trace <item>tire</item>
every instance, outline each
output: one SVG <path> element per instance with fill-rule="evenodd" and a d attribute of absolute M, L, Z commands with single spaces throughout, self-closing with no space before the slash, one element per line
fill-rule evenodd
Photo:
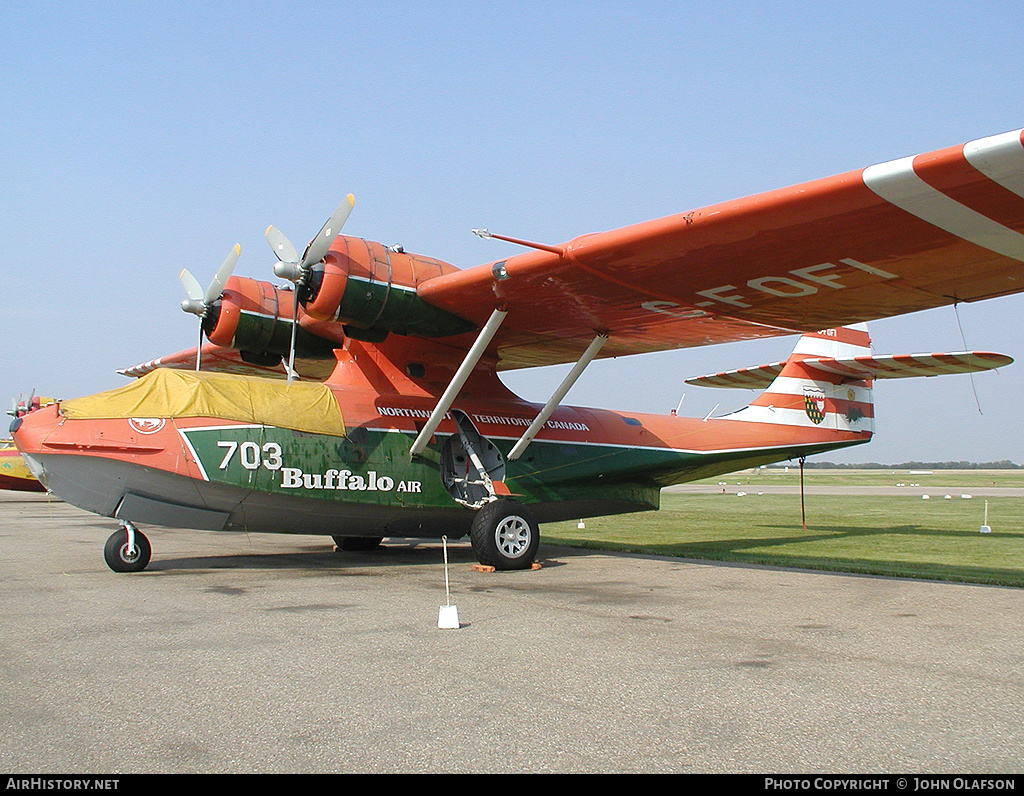
<path fill-rule="evenodd" d="M 481 564 L 493 567 L 497 570 L 514 570 L 531 568 L 536 556 L 540 541 L 539 528 L 532 511 L 524 504 L 512 500 L 500 499 L 487 504 L 476 513 L 471 528 L 470 537 L 473 550 Z"/>
<path fill-rule="evenodd" d="M 339 550 L 346 551 L 369 551 L 378 548 L 383 540 L 383 537 L 364 537 L 342 536 L 335 536 L 333 538 Z"/>
<path fill-rule="evenodd" d="M 112 534 L 108 539 L 104 548 L 104 557 L 108 566 L 115 572 L 139 572 L 146 568 L 151 558 L 151 545 L 146 536 L 137 530 L 135 532 L 135 556 L 127 555 L 128 535 L 126 530 L 122 528 Z"/>

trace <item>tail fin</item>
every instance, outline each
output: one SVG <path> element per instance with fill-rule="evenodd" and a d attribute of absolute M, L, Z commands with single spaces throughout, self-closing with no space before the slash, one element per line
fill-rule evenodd
<path fill-rule="evenodd" d="M 821 362 L 836 362 L 871 356 L 871 344 L 866 325 L 861 325 L 824 330 L 802 335 L 790 357 L 783 363 L 778 363 L 778 373 L 763 392 L 747 407 L 731 415 L 729 419 L 834 430 L 873 433 L 873 417 L 872 381 L 869 374 L 842 374 L 825 370 L 820 367 Z"/>
<path fill-rule="evenodd" d="M 972 372 L 997 368 L 1012 363 L 1012 357 L 990 352 L 963 352 L 947 354 L 919 354 L 876 357 L 872 355 L 870 339 L 865 324 L 858 325 L 804 334 L 787 361 L 690 379 L 687 383 L 703 386 L 765 388 L 750 405 L 730 415 L 728 419 L 843 431 L 873 433 L 872 381 L 878 378 L 899 378 Z"/>

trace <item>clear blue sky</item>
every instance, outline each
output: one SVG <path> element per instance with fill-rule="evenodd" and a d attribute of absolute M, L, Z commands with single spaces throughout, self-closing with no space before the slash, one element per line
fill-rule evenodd
<path fill-rule="evenodd" d="M 205 283 L 236 241 L 243 247 L 237 273 L 270 279 L 273 258 L 262 233 L 271 222 L 304 243 L 347 192 L 358 200 L 345 231 L 469 267 L 513 250 L 470 235 L 473 226 L 552 243 L 1022 127 L 1020 44 L 1024 6 L 1009 0 L 971 5 L 950 2 L 848 3 L 527 2 L 519 3 L 107 2 L 7 3 L 0 37 L 0 209 L 6 246 L 0 401 L 30 391 L 70 398 L 121 385 L 116 369 L 190 346 L 195 338 L 195 318 L 180 311 L 179 269 L 187 267 Z M 1024 460 L 1019 408 L 1024 380 L 1024 297 L 959 308 L 968 347 L 1008 352 L 1021 362 L 996 374 L 936 379 L 881 383 L 876 390 L 878 436 L 870 445 L 831 459 L 895 462 L 911 459 Z M 682 412 L 697 415 L 746 403 L 749 393 L 683 387 L 685 377 L 784 358 L 792 342 L 785 339 L 597 363 L 569 395 L 569 403 L 666 412 L 687 392 Z M 885 354 L 962 349 L 955 313 L 950 308 L 872 324 L 877 349 Z M 543 400 L 561 370 L 516 375 L 511 384 L 528 398 Z"/>

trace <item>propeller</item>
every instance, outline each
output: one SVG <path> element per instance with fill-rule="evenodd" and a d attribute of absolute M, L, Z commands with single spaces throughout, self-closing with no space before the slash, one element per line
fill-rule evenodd
<path fill-rule="evenodd" d="M 274 275 L 292 282 L 296 287 L 293 296 L 293 306 L 290 351 L 287 365 L 289 382 L 295 378 L 294 365 L 299 289 L 304 283 L 310 272 L 311 267 L 317 263 L 321 262 L 346 221 L 354 206 L 354 196 L 350 193 L 336 209 L 321 229 L 308 245 L 300 259 L 296 248 L 282 232 L 272 225 L 267 228 L 265 236 L 279 261 L 274 266 Z"/>
<path fill-rule="evenodd" d="M 34 387 L 26 401 L 21 393 L 16 400 L 12 396 L 11 408 L 7 413 L 14 417 L 20 417 L 29 413 L 35 408 L 39 408 L 36 404 L 35 388 Z"/>
<path fill-rule="evenodd" d="M 322 260 L 350 214 L 354 205 L 354 196 L 350 194 L 337 208 L 318 233 L 309 243 L 300 259 L 296 249 L 284 234 L 272 225 L 267 228 L 265 235 L 279 261 L 274 267 L 275 275 L 299 285 L 308 274 L 310 267 Z"/>
<path fill-rule="evenodd" d="M 183 269 L 179 276 L 188 298 L 181 302 L 181 306 L 184 311 L 197 315 L 200 319 L 199 338 L 196 359 L 196 371 L 201 369 L 201 349 L 203 341 L 203 322 L 206 318 L 210 308 L 220 297 L 240 255 L 240 246 L 236 243 L 208 286 L 204 291 L 200 284 L 187 269 Z"/>

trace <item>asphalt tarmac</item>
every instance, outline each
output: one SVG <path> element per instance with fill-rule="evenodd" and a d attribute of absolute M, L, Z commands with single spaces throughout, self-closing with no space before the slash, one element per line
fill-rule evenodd
<path fill-rule="evenodd" d="M 468 542 L 449 543 L 451 601 L 458 611 L 459 629 L 438 629 L 438 607 L 447 604 L 441 545 L 400 541 L 373 553 L 334 553 L 329 538 L 144 529 L 154 546 L 153 562 L 143 574 L 114 574 L 102 561 L 102 544 L 117 525 L 41 495 L 0 493 L 0 770 L 20 774 L 121 774 L 155 772 L 646 772 L 1011 774 L 1024 772 L 1023 590 L 773 569 L 541 547 L 539 571 L 508 573 L 475 572 Z"/>

